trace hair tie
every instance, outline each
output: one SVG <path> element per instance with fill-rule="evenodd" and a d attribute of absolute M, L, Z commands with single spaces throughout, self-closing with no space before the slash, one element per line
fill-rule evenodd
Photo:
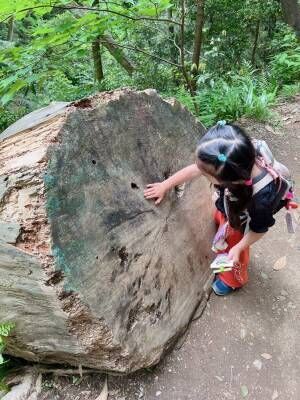
<path fill-rule="evenodd" d="M 227 156 L 225 154 L 221 153 L 217 156 L 217 157 L 219 161 L 225 163 L 227 160 Z"/>
<path fill-rule="evenodd" d="M 219 126 L 223 127 L 227 124 L 226 120 L 221 120 L 217 122 L 217 126 Z"/>
<path fill-rule="evenodd" d="M 245 182 L 244 182 L 246 186 L 252 186 L 253 182 L 251 178 L 249 180 L 245 180 Z"/>

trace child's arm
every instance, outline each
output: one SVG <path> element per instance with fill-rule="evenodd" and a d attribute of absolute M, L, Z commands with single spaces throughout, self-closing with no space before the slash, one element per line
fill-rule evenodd
<path fill-rule="evenodd" d="M 253 244 L 259 240 L 264 236 L 266 232 L 262 233 L 257 233 L 250 230 L 243 238 L 240 242 L 230 249 L 229 254 L 229 258 L 233 260 L 234 262 L 238 263 L 240 258 L 240 253 L 245 249 Z"/>
<path fill-rule="evenodd" d="M 162 182 L 159 182 L 147 185 L 147 189 L 144 190 L 144 195 L 146 199 L 156 198 L 155 204 L 159 204 L 162 200 L 167 192 L 171 189 L 183 183 L 191 180 L 196 177 L 201 175 L 201 171 L 199 169 L 196 164 L 192 164 L 180 170 Z"/>

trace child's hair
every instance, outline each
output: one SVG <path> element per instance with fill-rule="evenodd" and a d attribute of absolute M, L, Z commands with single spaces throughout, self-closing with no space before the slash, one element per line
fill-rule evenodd
<path fill-rule="evenodd" d="M 233 124 L 226 124 L 225 121 L 221 121 L 210 129 L 200 140 L 197 149 L 197 156 L 200 161 L 202 170 L 216 178 L 220 183 L 220 185 L 226 187 L 232 195 L 227 198 L 229 218 L 230 225 L 235 228 L 240 228 L 240 214 L 244 211 L 251 200 L 253 192 L 252 185 L 244 184 L 251 179 L 251 174 L 253 166 L 255 162 L 255 150 L 250 138 L 241 127 Z M 238 181 L 242 183 L 233 183 Z"/>

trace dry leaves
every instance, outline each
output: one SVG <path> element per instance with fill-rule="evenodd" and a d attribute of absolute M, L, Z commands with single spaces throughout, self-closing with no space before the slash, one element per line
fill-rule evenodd
<path fill-rule="evenodd" d="M 282 257 L 277 260 L 273 266 L 273 269 L 277 271 L 278 271 L 286 267 L 287 262 L 287 258 L 288 257 L 284 256 Z"/>
<path fill-rule="evenodd" d="M 273 356 L 267 353 L 263 353 L 262 355 L 261 353 L 261 357 L 262 357 L 267 360 L 270 360 L 272 357 Z"/>
<path fill-rule="evenodd" d="M 265 129 L 269 132 L 275 134 L 276 134 L 276 133 L 273 128 L 269 125 L 265 125 Z"/>

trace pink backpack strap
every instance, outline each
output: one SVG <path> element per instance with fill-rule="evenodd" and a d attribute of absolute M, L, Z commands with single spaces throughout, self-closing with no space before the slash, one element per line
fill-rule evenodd
<path fill-rule="evenodd" d="M 260 167 L 268 171 L 268 173 L 274 178 L 272 179 L 276 179 L 280 177 L 279 173 L 272 167 L 272 165 L 266 163 L 266 162 L 263 157 L 258 156 L 257 158 L 256 156 L 256 164 Z"/>

